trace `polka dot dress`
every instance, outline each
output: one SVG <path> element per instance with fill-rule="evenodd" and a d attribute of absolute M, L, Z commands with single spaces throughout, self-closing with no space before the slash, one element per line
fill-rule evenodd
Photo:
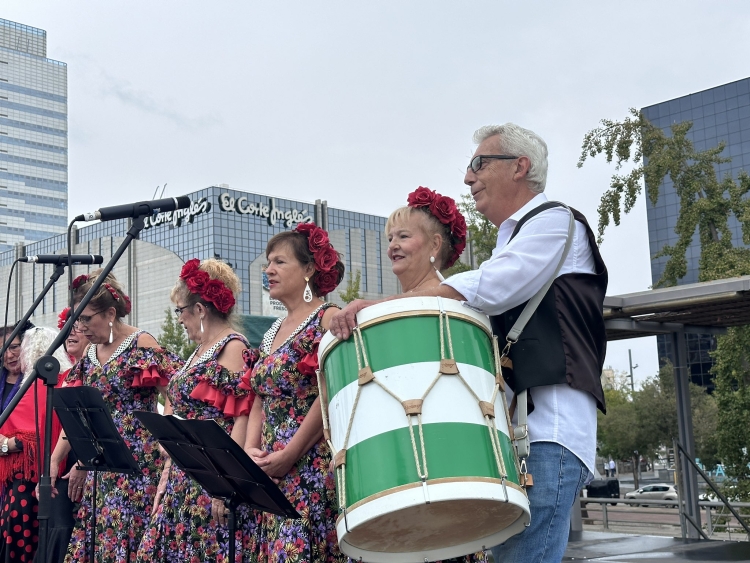
<path fill-rule="evenodd" d="M 23 479 L 23 475 L 19 473 L 15 477 L 9 487 L 4 488 L 0 510 L 0 529 L 2 533 L 2 541 L 0 545 L 0 561 L 25 562 L 32 562 L 38 545 L 38 536 L 39 524 L 37 519 L 38 503 L 35 494 L 35 483 Z"/>

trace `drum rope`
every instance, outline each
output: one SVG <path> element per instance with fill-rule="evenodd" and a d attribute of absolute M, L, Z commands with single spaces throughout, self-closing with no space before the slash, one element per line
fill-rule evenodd
<path fill-rule="evenodd" d="M 487 426 L 492 447 L 499 475 L 503 479 L 507 478 L 507 472 L 504 461 L 496 425 L 494 421 L 494 417 L 483 413 L 483 417 Z M 441 308 L 439 319 L 440 335 L 441 359 L 445 359 L 445 333 L 447 334 L 448 346 L 450 357 L 449 359 L 455 360 L 449 318 L 446 312 Z M 463 385 L 477 402 L 481 409 L 481 399 L 459 371 L 455 375 L 459 378 Z M 499 387 L 499 383 L 495 383 L 493 390 L 493 394 L 489 403 L 494 405 L 496 400 Z M 432 388 L 442 374 L 440 372 L 438 376 L 429 387 L 427 393 Z M 499 362 L 495 353 L 495 359 L 499 368 Z M 426 392 L 423 399 L 427 396 Z"/>

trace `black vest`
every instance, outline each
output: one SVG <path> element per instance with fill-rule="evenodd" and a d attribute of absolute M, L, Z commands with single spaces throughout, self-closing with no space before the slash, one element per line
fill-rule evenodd
<path fill-rule="evenodd" d="M 606 350 L 606 337 L 603 315 L 603 303 L 608 281 L 607 269 L 598 250 L 595 238 L 584 216 L 572 208 L 575 220 L 584 225 L 595 263 L 595 274 L 572 273 L 561 275 L 555 280 L 521 334 L 518 342 L 511 347 L 509 357 L 513 364 L 512 370 L 503 368 L 504 378 L 515 393 L 535 387 L 567 383 L 573 388 L 592 393 L 601 412 L 606 412 L 601 376 Z M 526 302 L 497 316 L 490 317 L 493 331 L 501 340 L 500 347 L 504 346 L 504 340 L 526 304 Z M 561 205 L 555 202 L 546 202 L 526 214 L 518 223 L 511 237 L 515 237 L 527 220 L 541 212 Z"/>

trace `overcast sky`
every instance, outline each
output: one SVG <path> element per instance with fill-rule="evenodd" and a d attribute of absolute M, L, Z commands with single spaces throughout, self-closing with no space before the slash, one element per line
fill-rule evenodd
<path fill-rule="evenodd" d="M 613 171 L 602 161 L 575 168 L 583 136 L 603 118 L 623 118 L 629 107 L 642 107 L 749 76 L 750 4 L 742 1 L 521 2 L 351 1 L 264 2 L 168 0 L 157 1 L 1 0 L 0 17 L 47 30 L 48 56 L 68 64 L 69 140 L 69 215 L 109 205 L 151 199 L 156 186 L 168 182 L 166 196 L 179 195 L 222 182 L 238 189 L 309 201 L 324 199 L 333 207 L 385 215 L 405 202 L 406 194 L 421 184 L 457 198 L 467 190 L 461 181 L 473 146 L 470 136 L 481 125 L 511 121 L 537 131 L 550 145 L 547 197 L 563 200 L 584 212 L 595 225 L 598 201 Z M 647 290 L 651 282 L 644 199 L 619 227 L 609 229 L 601 249 L 610 271 L 609 295 Z M 632 348 L 637 380 L 654 375 L 659 368 L 654 338 L 610 344 L 606 363 L 618 370 L 628 370 L 628 348 Z"/>

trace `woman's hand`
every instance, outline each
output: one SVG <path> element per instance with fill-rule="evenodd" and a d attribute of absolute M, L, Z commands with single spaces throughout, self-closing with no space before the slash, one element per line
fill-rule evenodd
<path fill-rule="evenodd" d="M 79 469 L 76 463 L 67 474 L 60 478 L 68 480 L 68 495 L 70 499 L 75 502 L 80 502 L 82 498 L 87 475 L 87 471 Z"/>
<path fill-rule="evenodd" d="M 262 468 L 268 465 L 268 452 L 261 450 L 257 448 L 246 448 L 245 451 L 251 459 L 255 464 Z"/>
<path fill-rule="evenodd" d="M 225 504 L 223 500 L 214 498 L 212 498 L 211 512 L 213 519 L 223 526 L 227 525 L 229 511 Z"/>
<path fill-rule="evenodd" d="M 267 455 L 265 459 L 266 463 L 261 469 L 278 484 L 280 479 L 287 475 L 296 462 L 285 450 L 278 451 L 275 451 Z"/>
<path fill-rule="evenodd" d="M 166 492 L 167 483 L 169 479 L 171 465 L 167 465 L 163 470 L 160 480 L 157 486 L 156 494 L 154 498 L 153 506 L 151 516 L 155 516 L 157 512 L 163 498 Z"/>

